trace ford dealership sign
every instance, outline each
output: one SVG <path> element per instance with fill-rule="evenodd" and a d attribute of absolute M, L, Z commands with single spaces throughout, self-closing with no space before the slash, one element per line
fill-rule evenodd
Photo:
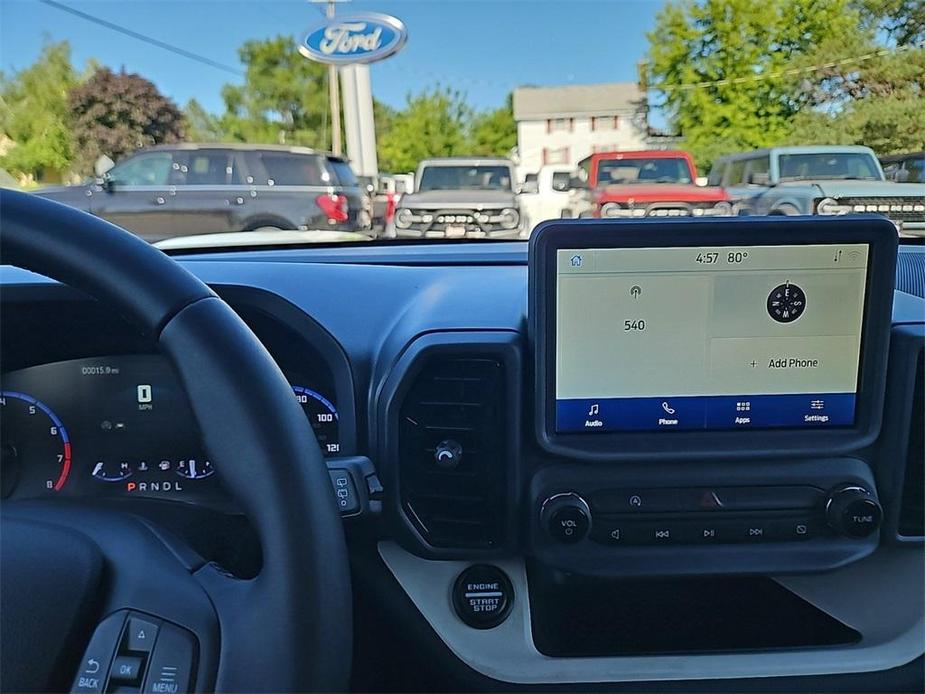
<path fill-rule="evenodd" d="M 407 39 L 407 31 L 403 23 L 395 17 L 377 13 L 357 13 L 328 19 L 323 25 L 309 31 L 298 48 L 305 57 L 319 62 L 333 64 L 370 63 L 386 58 L 398 51 L 404 44 Z"/>

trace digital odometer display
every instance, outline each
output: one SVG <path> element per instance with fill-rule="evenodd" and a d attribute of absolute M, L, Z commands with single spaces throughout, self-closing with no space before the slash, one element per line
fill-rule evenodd
<path fill-rule="evenodd" d="M 556 254 L 555 360 L 556 432 L 564 433 L 838 427 L 854 425 L 869 252 L 868 244 L 786 246 L 557 249 Z"/>

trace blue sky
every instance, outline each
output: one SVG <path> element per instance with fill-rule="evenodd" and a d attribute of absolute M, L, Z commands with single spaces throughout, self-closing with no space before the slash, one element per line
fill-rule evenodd
<path fill-rule="evenodd" d="M 401 106 L 407 93 L 438 83 L 465 91 L 470 104 L 480 109 L 500 105 L 511 88 L 523 84 L 554 85 L 636 80 L 636 65 L 647 49 L 645 34 L 652 26 L 662 0 L 561 0 L 554 2 L 467 0 L 356 0 L 338 4 L 338 12 L 374 10 L 396 15 L 408 25 L 409 41 L 399 54 L 372 66 L 373 95 L 390 105 Z M 71 42 L 73 62 L 79 66 L 92 57 L 113 68 L 141 73 L 182 106 L 193 96 L 213 112 L 223 110 L 219 91 L 225 82 L 241 81 L 232 75 L 150 46 L 33 0 L 0 0 L 0 67 L 6 72 L 24 67 L 36 59 L 45 37 Z M 235 49 L 246 40 L 289 34 L 299 37 L 321 18 L 321 8 L 304 0 L 290 1 L 221 2 L 217 0 L 119 0 L 88 2 L 63 1 L 77 9 L 228 65 L 240 65 Z"/>

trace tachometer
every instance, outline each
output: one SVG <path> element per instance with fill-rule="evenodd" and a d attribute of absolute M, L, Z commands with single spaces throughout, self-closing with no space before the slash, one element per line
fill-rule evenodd
<path fill-rule="evenodd" d="M 60 419 L 47 405 L 26 394 L 12 391 L 0 391 L 0 447 L 2 454 L 3 496 L 9 495 L 21 471 L 27 470 L 31 473 L 40 469 L 45 476 L 44 489 L 59 492 L 68 480 L 72 458 L 70 438 Z"/>
<path fill-rule="evenodd" d="M 338 414 L 334 405 L 325 397 L 313 390 L 302 386 L 293 385 L 292 387 L 297 399 L 308 417 L 324 456 L 336 456 L 340 451 Z"/>

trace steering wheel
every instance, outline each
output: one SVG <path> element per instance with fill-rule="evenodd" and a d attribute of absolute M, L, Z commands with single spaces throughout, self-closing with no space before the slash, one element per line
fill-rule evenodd
<path fill-rule="evenodd" d="M 172 363 L 191 404 L 206 449 L 223 484 L 253 524 L 261 546 L 262 566 L 256 578 L 242 579 L 201 558 L 165 530 L 128 513 L 48 500 L 4 502 L 2 510 L 2 616 L 2 687 L 8 691 L 62 690 L 102 691 L 110 662 L 131 669 L 133 662 L 115 659 L 126 652 L 147 672 L 144 691 L 172 693 L 186 689 L 244 691 L 344 690 L 348 684 L 352 643 L 350 579 L 342 524 L 315 436 L 282 373 L 257 338 L 224 301 L 172 259 L 127 232 L 96 217 L 32 195 L 6 190 L 0 192 L 0 261 L 39 273 L 78 289 L 125 316 L 154 340 Z M 159 633 L 151 648 L 130 641 L 140 635 L 128 633 L 133 624 L 149 624 Z"/>

